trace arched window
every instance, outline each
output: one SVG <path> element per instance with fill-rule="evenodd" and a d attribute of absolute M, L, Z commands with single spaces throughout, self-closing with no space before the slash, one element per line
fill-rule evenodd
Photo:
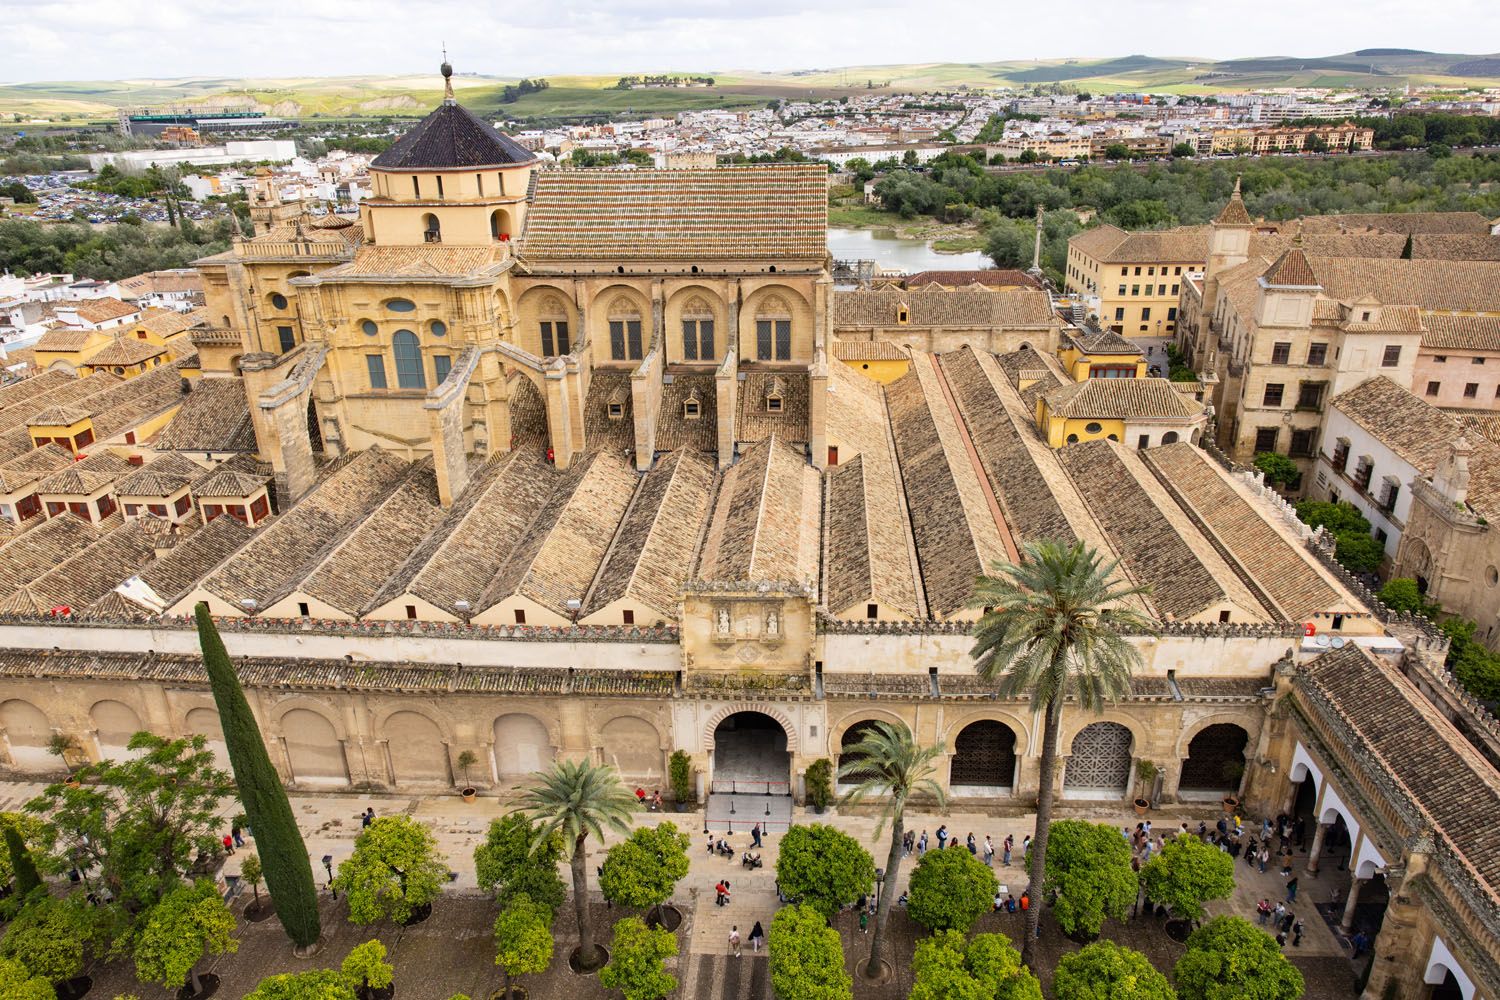
<path fill-rule="evenodd" d="M 539 311 L 539 325 L 542 356 L 549 357 L 565 355 L 570 352 L 570 340 L 567 313 L 561 300 L 556 295 L 549 295 L 544 300 Z"/>
<path fill-rule="evenodd" d="M 393 337 L 393 348 L 399 389 L 425 389 L 425 376 L 419 340 L 413 332 L 408 330 L 398 330 Z"/>
<path fill-rule="evenodd" d="M 1162 442 L 1164 444 L 1176 443 L 1179 439 L 1179 434 L 1175 431 L 1168 431 L 1163 435 Z"/>
<path fill-rule="evenodd" d="M 505 241 L 510 239 L 510 223 L 508 213 L 502 209 L 496 209 L 490 215 L 490 225 L 492 238 L 498 241 Z"/>
<path fill-rule="evenodd" d="M 687 361 L 711 361 L 715 359 L 714 331 L 714 317 L 711 309 L 703 299 L 694 297 L 684 309 L 682 320 L 683 340 L 683 358 Z"/>
<path fill-rule="evenodd" d="M 619 296 L 612 302 L 608 312 L 611 358 L 618 361 L 642 360 L 643 354 L 640 310 L 632 301 L 624 296 Z"/>
<path fill-rule="evenodd" d="M 785 301 L 778 296 L 772 296 L 762 301 L 757 313 L 756 321 L 757 341 L 757 359 L 764 361 L 774 360 L 786 361 L 791 359 L 791 312 Z"/>
<path fill-rule="evenodd" d="M 427 213 L 422 216 L 424 243 L 441 243 L 440 224 L 435 214 Z"/>

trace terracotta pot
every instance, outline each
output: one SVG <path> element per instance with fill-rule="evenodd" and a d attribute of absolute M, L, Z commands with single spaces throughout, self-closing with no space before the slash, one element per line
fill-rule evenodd
<path fill-rule="evenodd" d="M 473 787 L 465 787 L 459 792 L 466 803 L 471 803 L 475 801 L 477 796 L 477 790 Z"/>
<path fill-rule="evenodd" d="M 1143 798 L 1136 798 L 1133 803 L 1134 809 L 1137 815 L 1144 816 L 1151 808 L 1149 801 Z"/>
<path fill-rule="evenodd" d="M 1237 811 L 1240 805 L 1239 800 L 1234 796 L 1224 796 L 1221 801 L 1223 809 L 1226 813 L 1231 814 Z"/>

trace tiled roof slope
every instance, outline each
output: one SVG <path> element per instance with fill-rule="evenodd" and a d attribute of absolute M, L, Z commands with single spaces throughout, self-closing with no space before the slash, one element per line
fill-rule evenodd
<path fill-rule="evenodd" d="M 820 261 L 826 254 L 827 172 L 823 164 L 772 164 L 697 170 L 600 171 L 596 170 L 544 171 L 535 176 L 533 201 L 526 217 L 521 253 L 529 261 L 681 259 L 733 259 L 798 258 Z"/>
<path fill-rule="evenodd" d="M 1451 443 L 1461 432 L 1459 424 L 1454 418 L 1432 406 L 1384 376 L 1374 376 L 1332 399 L 1330 405 L 1394 450 L 1398 455 L 1425 476 L 1432 474 Z"/>
<path fill-rule="evenodd" d="M 914 619 L 921 616 L 906 523 L 899 496 L 901 486 L 890 442 L 883 393 L 880 386 L 837 364 L 830 369 L 827 415 L 829 441 L 838 441 L 846 454 L 857 452 L 856 456 L 827 471 L 825 500 L 824 593 L 826 605 L 835 615 L 873 600 L 884 610 Z"/>
<path fill-rule="evenodd" d="M 755 441 L 774 435 L 783 441 L 803 443 L 808 440 L 809 375 L 805 372 L 791 371 L 748 371 L 738 391 L 738 418 L 735 425 L 736 436 L 739 441 Z M 766 400 L 773 385 L 783 401 L 780 412 L 769 411 Z"/>
<path fill-rule="evenodd" d="M 706 452 L 717 450 L 717 394 L 714 375 L 705 373 L 676 373 L 672 383 L 663 386 L 654 445 L 656 451 L 669 451 L 685 448 Z M 684 416 L 684 401 L 696 396 L 699 406 L 699 416 L 695 419 Z M 629 423 L 632 407 L 627 402 L 625 422 Z M 633 447 L 634 438 L 632 429 L 628 440 Z M 743 398 L 743 383 L 739 394 Z"/>
<path fill-rule="evenodd" d="M 1300 220 L 1302 231 L 1310 233 L 1349 231 L 1369 228 L 1393 233 L 1416 234 L 1488 234 L 1490 221 L 1479 212 L 1412 212 L 1407 213 L 1357 213 L 1308 217 Z"/>
<path fill-rule="evenodd" d="M 613 453 L 597 453 L 566 473 L 563 483 L 517 544 L 479 600 L 480 611 L 512 595 L 522 595 L 560 615 L 569 616 L 568 599 L 583 600 L 640 480 L 632 468 Z"/>
<path fill-rule="evenodd" d="M 834 329 L 844 328 L 913 326 L 918 328 L 933 327 L 1031 328 L 1048 326 L 1055 322 L 1047 293 L 1035 288 L 1012 288 L 993 290 L 975 287 L 948 289 L 930 287 L 902 289 L 889 288 L 839 291 L 835 293 Z M 908 318 L 904 324 L 899 321 L 899 309 L 907 308 Z"/>
<path fill-rule="evenodd" d="M 1078 349 L 1088 354 L 1133 355 L 1143 355 L 1145 350 L 1111 329 L 1092 327 L 1080 331 L 1076 334 L 1069 334 L 1069 338 Z"/>
<path fill-rule="evenodd" d="M 0 547 L 0 592 L 11 593 L 18 590 L 97 541 L 123 520 L 119 514 L 112 515 L 100 527 L 69 513 L 52 518 Z"/>
<path fill-rule="evenodd" d="M 1013 269 L 985 268 L 976 270 L 930 270 L 914 273 L 901 280 L 905 288 L 916 288 L 926 285 L 936 284 L 951 288 L 976 285 L 994 288 L 1039 288 L 1040 284 L 1036 278 L 1022 271 Z"/>
<path fill-rule="evenodd" d="M 386 170 L 436 170 L 521 164 L 534 161 L 535 155 L 458 104 L 445 102 L 426 116 L 371 162 L 371 168 Z"/>
<path fill-rule="evenodd" d="M 1353 746 L 1336 748 L 1335 753 L 1349 753 L 1368 759 L 1367 766 L 1391 777 L 1429 819 L 1433 828 L 1494 901 L 1500 901 L 1500 824 L 1494 821 L 1500 809 L 1500 775 L 1404 676 L 1379 662 L 1355 644 L 1314 657 L 1300 668 L 1296 684 L 1330 709 L 1358 742 Z"/>
<path fill-rule="evenodd" d="M 890 341 L 879 340 L 835 339 L 832 345 L 832 352 L 835 359 L 848 362 L 877 361 L 910 361 L 910 355 L 899 345 Z"/>
<path fill-rule="evenodd" d="M 389 572 L 401 564 L 444 515 L 439 502 L 436 478 L 430 460 L 424 462 L 363 521 L 297 588 L 301 592 L 351 615 L 357 614 L 377 592 Z"/>
<path fill-rule="evenodd" d="M 1054 415 L 1073 418 L 1190 418 L 1203 411 L 1203 404 L 1176 390 L 1168 380 L 1154 377 L 1121 379 L 1092 378 L 1049 391 L 1043 397 Z"/>
<path fill-rule="evenodd" d="M 358 453 L 340 464 L 308 493 L 267 527 L 204 582 L 202 587 L 238 608 L 244 599 L 254 599 L 262 609 L 281 597 L 314 567 L 324 554 L 367 515 L 371 508 L 409 472 L 409 464 L 377 448 Z"/>
<path fill-rule="evenodd" d="M 130 465 L 127 459 L 108 449 L 104 449 L 91 453 L 38 483 L 36 492 L 43 494 L 87 496 L 135 471 L 135 467 Z"/>
<path fill-rule="evenodd" d="M 467 600 L 474 611 L 478 611 L 480 596 L 541 510 L 548 505 L 565 475 L 554 470 L 533 448 L 514 451 L 492 475 L 469 488 L 459 502 L 464 503 L 475 490 L 474 502 L 461 521 L 448 530 L 440 545 L 412 580 L 408 591 L 451 613 L 457 600 Z"/>
<path fill-rule="evenodd" d="M 1260 603 L 1243 587 L 1160 487 L 1135 454 L 1116 442 L 1094 441 L 1065 447 L 1057 455 L 1132 576 L 1152 588 L 1147 598 L 1160 616 L 1169 619 L 1188 620 L 1228 598 L 1254 613 L 1260 611 Z"/>
<path fill-rule="evenodd" d="M 702 550 L 697 577 L 708 580 L 731 581 L 768 580 L 816 583 L 820 526 L 819 477 L 801 451 L 772 436 L 746 448 L 737 464 L 725 473 Z"/>
<path fill-rule="evenodd" d="M 183 450 L 213 452 L 251 451 L 256 447 L 251 415 L 242 377 L 225 378 L 213 377 L 193 380 L 180 408 L 152 444 L 159 450 Z"/>
<path fill-rule="evenodd" d="M 1069 243 L 1103 263 L 1170 262 L 1199 263 L 1207 260 L 1209 226 L 1203 225 L 1153 231 L 1126 232 L 1110 225 L 1103 225 L 1073 237 Z"/>
<path fill-rule="evenodd" d="M 1416 305 L 1425 310 L 1500 311 L 1500 262 L 1383 259 L 1367 258 L 1314 258 L 1309 259 L 1313 271 L 1327 296 L 1348 302 L 1369 294 L 1380 302 Z"/>
<path fill-rule="evenodd" d="M 1422 323 L 1426 331 L 1422 339 L 1422 347 L 1431 350 L 1456 350 L 1482 352 L 1500 351 L 1500 316 L 1457 315 L 1438 313 L 1427 313 L 1422 316 Z"/>
<path fill-rule="evenodd" d="M 22 384 L 37 382 L 46 387 L 46 392 L 31 395 L 13 402 L 6 400 L 4 407 L 0 409 L 0 430 L 22 427 L 38 413 L 51 407 L 78 404 L 97 396 L 110 388 L 123 384 L 123 379 L 111 373 L 96 373 L 81 379 L 71 375 L 63 375 L 61 381 L 52 380 L 53 373 L 49 372 L 35 377 Z"/>
<path fill-rule="evenodd" d="M 1294 247 L 1282 253 L 1263 276 L 1267 285 L 1274 287 L 1308 288 L 1317 286 L 1318 282 L 1305 253 L 1300 247 Z"/>
<path fill-rule="evenodd" d="M 33 484 L 48 475 L 72 464 L 74 459 L 70 453 L 55 444 L 49 444 L 43 447 L 24 453 L 0 466 L 0 492 L 9 493 Z"/>
<path fill-rule="evenodd" d="M 886 387 L 887 401 L 928 605 L 933 618 L 948 618 L 966 609 L 978 575 L 1007 554 L 992 515 L 961 444 L 959 430 L 936 383 L 929 356 L 919 356 L 911 372 Z M 944 446 L 945 438 L 955 451 L 951 458 Z"/>
<path fill-rule="evenodd" d="M 50 570 L 16 591 L 0 599 L 0 611 L 19 613 L 44 612 L 54 607 L 64 606 L 81 609 L 93 603 L 136 572 L 138 567 L 153 556 L 154 540 L 151 532 L 141 520 L 117 521 L 114 528 L 86 548 L 59 562 Z"/>
<path fill-rule="evenodd" d="M 168 551 L 143 565 L 136 575 L 162 599 L 165 607 L 169 608 L 189 593 L 205 576 L 239 549 L 254 536 L 255 530 L 233 517 L 221 516 L 182 539 Z M 95 606 L 111 599 L 107 593 L 99 599 Z"/>
<path fill-rule="evenodd" d="M 630 374 L 629 370 L 596 368 L 591 374 L 584 406 L 585 438 L 591 448 L 630 449 L 634 444 L 634 429 Z M 623 406 L 623 415 L 615 419 L 609 416 L 609 405 L 613 399 Z"/>
<path fill-rule="evenodd" d="M 190 460 L 174 453 L 168 453 L 157 458 L 115 483 L 115 494 L 124 496 L 166 497 L 201 477 L 205 469 Z"/>
<path fill-rule="evenodd" d="M 1263 517 L 1204 455 L 1185 442 L 1148 449 L 1142 457 L 1156 471 L 1175 499 L 1199 520 L 1247 572 L 1285 620 L 1295 622 L 1310 621 L 1312 613 L 1346 609 L 1351 606 L 1312 565 L 1306 555 Z"/>
<path fill-rule="evenodd" d="M 676 621 L 680 586 L 691 574 L 700 534 L 713 496 L 715 471 L 711 461 L 695 451 L 677 450 L 662 458 L 646 475 L 619 528 L 615 539 L 582 613 L 588 615 L 625 596 L 649 605 L 669 621 Z"/>

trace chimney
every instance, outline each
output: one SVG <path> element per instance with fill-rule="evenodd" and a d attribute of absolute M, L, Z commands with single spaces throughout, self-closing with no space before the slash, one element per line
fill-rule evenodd
<path fill-rule="evenodd" d="M 139 467 L 145 465 L 143 456 L 138 454 L 134 454 L 127 457 L 127 460 L 130 465 Z"/>

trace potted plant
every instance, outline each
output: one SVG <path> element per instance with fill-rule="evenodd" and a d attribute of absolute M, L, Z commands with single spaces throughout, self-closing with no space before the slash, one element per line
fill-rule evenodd
<path fill-rule="evenodd" d="M 1244 762 L 1239 760 L 1229 760 L 1222 765 L 1221 773 L 1226 785 L 1233 789 L 1237 790 L 1246 770 Z"/>
<path fill-rule="evenodd" d="M 1146 759 L 1136 760 L 1135 771 L 1138 782 L 1138 794 L 1133 803 L 1134 808 L 1137 815 L 1144 815 L 1150 810 L 1151 804 L 1148 797 L 1148 789 L 1152 786 L 1160 772 L 1159 767 L 1153 762 Z"/>
<path fill-rule="evenodd" d="M 822 814 L 832 798 L 832 763 L 826 758 L 820 758 L 809 765 L 805 772 L 805 780 L 807 800 L 817 814 Z"/>
<path fill-rule="evenodd" d="M 461 790 L 461 796 L 465 802 L 474 802 L 478 791 L 469 782 L 469 769 L 479 761 L 476 755 L 472 750 L 466 749 L 460 753 L 457 759 L 457 764 L 463 772 L 464 778 L 464 786 Z"/>
<path fill-rule="evenodd" d="M 692 786 L 692 775 L 691 760 L 688 754 L 681 750 L 674 750 L 669 759 L 669 780 L 674 800 L 674 810 L 683 813 L 694 800 L 694 790 Z"/>

